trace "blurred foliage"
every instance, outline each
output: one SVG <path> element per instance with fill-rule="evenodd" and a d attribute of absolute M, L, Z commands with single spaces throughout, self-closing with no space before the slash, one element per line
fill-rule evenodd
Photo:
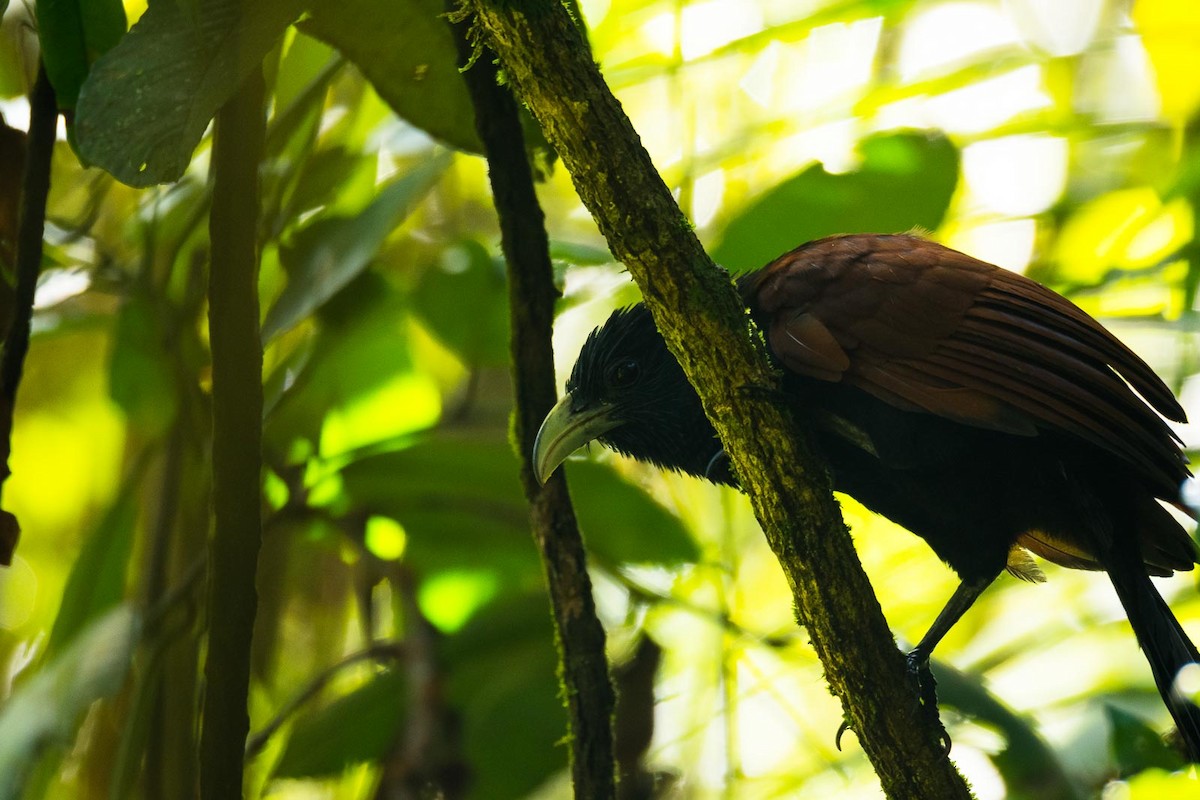
<path fill-rule="evenodd" d="M 0 37 L 0 114 L 22 129 L 39 43 L 64 108 L 76 107 L 55 156 L 46 256 L 4 500 L 25 529 L 14 567 L 0 573 L 0 797 L 161 797 L 194 781 L 208 503 L 209 372 L 204 290 L 210 117 L 250 68 L 265 58 L 271 97 L 261 225 L 268 512 L 260 576 L 251 728 L 266 732 L 250 756 L 249 796 L 362 798 L 403 771 L 414 740 L 434 741 L 438 774 L 484 798 L 568 797 L 554 642 L 508 439 L 507 296 L 485 171 L 436 1 L 326 3 L 304 18 L 293 0 L 98 3 L 42 0 L 35 27 L 24 3 L 8 7 Z M 596 57 L 699 233 L 726 267 L 749 270 L 804 240 L 841 231 L 923 229 L 939 240 L 1067 291 L 1151 361 L 1197 417 L 1195 311 L 1200 275 L 1200 14 L 1188 0 L 1036 0 L 656 1 L 589 0 L 581 5 Z M 790 595 L 741 497 L 596 452 L 568 465 L 615 664 L 629 662 L 647 638 L 663 647 L 656 679 L 622 723 L 639 726 L 638 774 L 668 797 L 877 797 L 878 784 L 853 740 L 833 749 L 840 713 L 792 616 Z M 980 797 L 1194 797 L 1199 787 L 1158 738 L 1168 719 L 1106 580 L 1047 566 L 1048 585 L 1000 580 L 940 647 L 945 708 L 958 762 Z M 562 375 L 590 327 L 636 296 L 558 168 L 539 186 L 565 295 L 556 334 Z M 919 541 L 844 501 L 861 553 L 896 635 L 911 642 L 923 632 L 956 582 Z M 1190 574 L 1161 584 L 1185 626 L 1200 638 L 1200 603 Z M 19 136 L 5 133 L 0 176 L 20 174 Z M 0 211 L 14 208 L 14 181 L 0 179 Z M 16 218 L 0 213 L 0 261 Z M 122 38 L 112 24 L 122 10 L 134 28 Z"/>

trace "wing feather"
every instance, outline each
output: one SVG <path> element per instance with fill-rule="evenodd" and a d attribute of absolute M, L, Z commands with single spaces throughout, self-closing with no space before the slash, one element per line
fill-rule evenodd
<path fill-rule="evenodd" d="M 848 382 L 899 408 L 936 414 L 969 425 L 1021 435 L 1051 430 L 1074 436 L 1116 455 L 1152 485 L 1161 497 L 1173 498 L 1188 471 L 1174 435 L 1160 415 L 1182 422 L 1186 415 L 1170 391 L 1144 361 L 1073 303 L 1029 279 L 914 236 L 848 236 L 819 240 L 800 247 L 742 280 L 742 289 L 776 356 L 793 372 L 819 380 Z M 1036 552 L 1053 549 L 1043 540 L 1030 547 Z"/>

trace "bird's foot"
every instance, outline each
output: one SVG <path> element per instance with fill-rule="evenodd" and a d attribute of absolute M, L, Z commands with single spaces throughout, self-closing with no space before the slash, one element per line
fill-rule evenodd
<path fill-rule="evenodd" d="M 918 698 L 922 713 L 931 725 L 935 726 L 938 731 L 944 757 L 948 756 L 952 747 L 952 741 L 940 719 L 937 702 L 936 683 L 930 668 L 928 657 L 916 650 L 906 655 L 906 664 L 910 681 Z M 844 718 L 835 735 L 835 746 L 840 752 L 842 748 L 842 740 L 845 733 L 853 730 L 849 718 Z"/>
<path fill-rule="evenodd" d="M 906 664 L 909 677 L 919 701 L 922 713 L 930 725 L 934 726 L 939 732 L 939 736 L 943 749 L 943 756 L 948 756 L 952 746 L 952 741 L 940 719 L 936 688 L 936 681 L 931 671 L 928 657 L 917 649 L 906 655 Z"/>

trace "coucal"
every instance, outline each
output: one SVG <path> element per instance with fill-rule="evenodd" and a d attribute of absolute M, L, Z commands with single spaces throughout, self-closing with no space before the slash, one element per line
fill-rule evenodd
<path fill-rule="evenodd" d="M 921 679 L 923 701 L 933 703 L 927 660 L 937 643 L 1003 569 L 1028 580 L 1043 579 L 1028 552 L 1065 567 L 1107 571 L 1192 761 L 1200 761 L 1200 710 L 1174 688 L 1177 672 L 1200 655 L 1148 577 L 1192 569 L 1198 551 L 1187 533 L 1159 500 L 1181 507 L 1180 488 L 1190 474 L 1177 437 L 1163 419 L 1185 421 L 1184 411 L 1164 384 L 1141 359 L 1077 306 L 1032 280 L 912 235 L 847 235 L 813 241 L 738 279 L 738 287 L 782 374 L 782 396 L 811 427 L 838 490 L 923 538 L 960 577 L 961 583 L 908 660 Z M 593 439 L 636 459 L 729 485 L 737 485 L 715 431 L 643 304 L 617 311 L 585 341 L 561 399 L 544 421 L 535 444 L 534 469 L 543 481 L 570 453 Z"/>

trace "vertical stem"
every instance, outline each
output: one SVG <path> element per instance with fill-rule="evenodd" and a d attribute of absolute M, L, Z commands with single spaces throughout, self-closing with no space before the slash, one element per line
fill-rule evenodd
<path fill-rule="evenodd" d="M 261 71 L 256 69 L 217 114 L 213 150 L 214 189 L 210 219 L 211 259 L 209 274 L 209 329 L 212 360 L 213 443 L 212 448 L 214 527 L 211 550 L 208 653 L 205 668 L 206 685 L 200 747 L 201 797 L 207 800 L 226 800 L 242 796 L 243 757 L 249 722 L 247 709 L 251 640 L 257 602 L 255 578 L 261 540 L 262 350 L 259 332 L 257 226 L 259 207 L 258 169 L 265 135 L 264 88 Z"/>
<path fill-rule="evenodd" d="M 596 616 L 585 552 L 562 470 L 557 471 L 543 488 L 534 477 L 530 460 L 538 427 L 557 397 L 551 336 L 557 290 L 554 285 L 543 213 L 538 203 L 515 99 L 498 81 L 494 55 L 484 51 L 464 74 L 475 110 L 477 127 L 487 155 L 494 204 L 500 219 L 502 246 L 508 267 L 514 385 L 516 397 L 514 437 L 521 462 L 521 480 L 531 505 L 532 529 L 545 572 L 559 651 L 562 690 L 569 716 L 570 764 L 575 797 L 604 800 L 616 794 L 616 769 L 612 729 L 615 700 L 608 672 L 604 629 Z M 461 65 L 469 64 L 472 53 L 464 32 L 464 22 L 454 27 Z"/>
<path fill-rule="evenodd" d="M 42 65 L 39 70 L 30 100 L 30 123 L 17 236 L 15 308 L 0 358 L 0 488 L 11 473 L 8 464 L 11 453 L 11 436 L 17 392 L 29 343 L 34 298 L 42 259 L 44 226 L 58 113 L 54 90 Z M 7 512 L 0 512 L 0 565 L 9 565 L 19 536 L 19 526 L 15 517 Z"/>

